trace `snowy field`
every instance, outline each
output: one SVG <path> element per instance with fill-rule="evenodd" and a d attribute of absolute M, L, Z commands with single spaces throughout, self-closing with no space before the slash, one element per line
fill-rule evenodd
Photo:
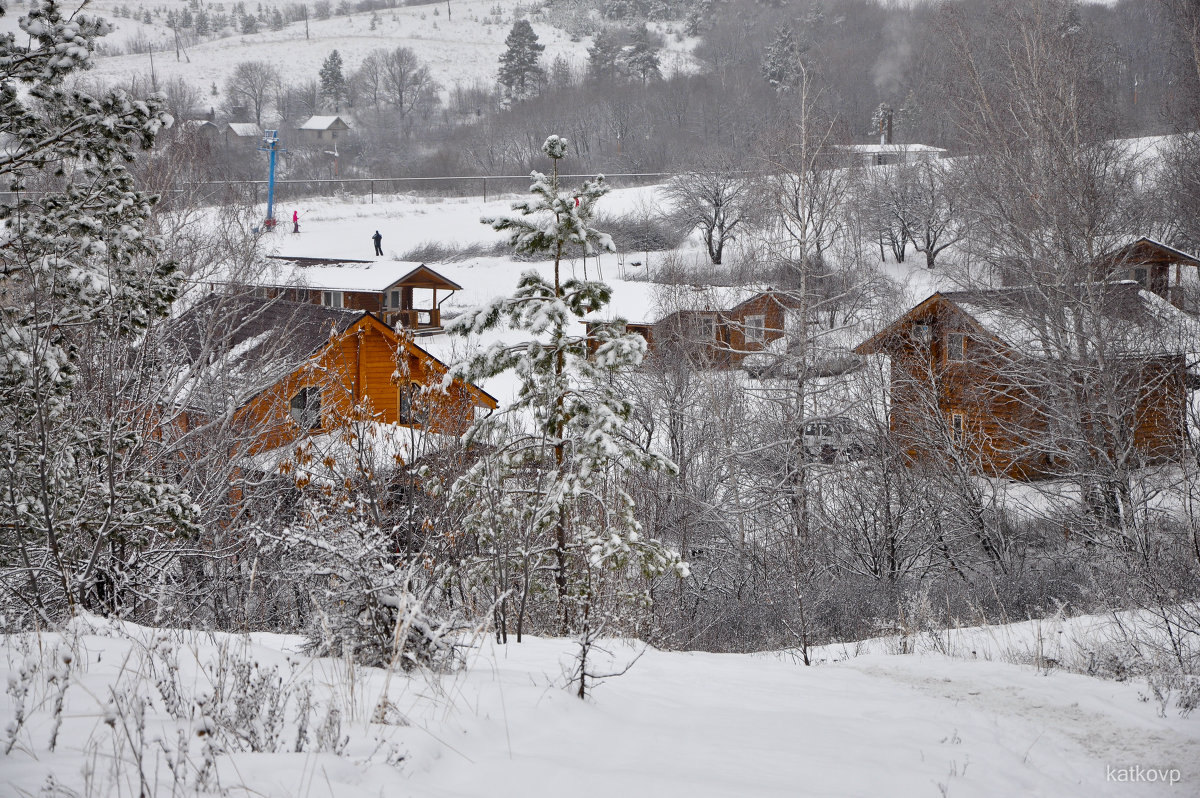
<path fill-rule="evenodd" d="M 0 795 L 215 795 L 293 798 L 392 796 L 535 798 L 542 796 L 893 796 L 1190 796 L 1200 794 L 1200 719 L 1160 713 L 1138 683 L 1107 681 L 1008 660 L 1002 648 L 992 656 L 860 653 L 851 646 L 826 648 L 827 663 L 805 668 L 793 654 L 737 655 L 669 653 L 615 641 L 607 647 L 613 671 L 638 658 L 627 674 L 601 682 L 586 702 L 567 690 L 574 654 L 570 640 L 536 639 L 500 646 L 488 639 L 469 649 L 462 669 L 441 676 L 393 674 L 302 654 L 300 638 L 275 635 L 230 636 L 147 629 L 84 617 L 63 633 L 4 638 L 0 665 L 9 686 L 0 704 L 7 754 L 0 759 Z M 1018 625 L 962 634 L 1030 641 L 1033 626 Z M 1080 619 L 1078 624 L 1103 625 L 1103 619 Z"/>

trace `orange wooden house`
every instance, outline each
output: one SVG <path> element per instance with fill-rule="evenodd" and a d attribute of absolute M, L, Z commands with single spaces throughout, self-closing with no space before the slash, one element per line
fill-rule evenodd
<path fill-rule="evenodd" d="M 251 296 L 213 294 L 200 301 L 177 319 L 172 332 L 187 360 L 188 385 L 179 393 L 189 413 L 205 418 L 230 417 L 255 451 L 286 445 L 302 437 L 340 427 L 353 418 L 414 427 L 444 435 L 462 435 L 478 413 L 496 409 L 497 400 L 475 385 L 447 378 L 448 367 L 405 334 L 396 331 L 369 312 Z"/>
<path fill-rule="evenodd" d="M 937 292 L 854 349 L 859 355 L 887 355 L 891 361 L 890 429 L 913 461 L 943 458 L 948 450 L 960 453 L 983 474 L 1029 480 L 1065 472 L 1080 456 L 1119 457 L 1147 464 L 1178 457 L 1184 443 L 1187 382 L 1185 355 L 1194 329 L 1191 320 L 1159 297 L 1129 281 L 1076 287 L 1093 300 L 1085 313 L 1083 303 L 1054 307 L 1032 288 Z M 1090 365 L 1100 339 L 1108 349 L 1106 372 Z"/>

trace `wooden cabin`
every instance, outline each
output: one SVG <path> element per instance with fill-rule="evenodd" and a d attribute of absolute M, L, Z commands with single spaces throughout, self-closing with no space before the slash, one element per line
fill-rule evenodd
<path fill-rule="evenodd" d="M 936 292 L 854 350 L 861 355 L 886 355 L 891 360 L 890 429 L 913 461 L 944 458 L 949 450 L 962 456 L 983 474 L 1029 480 L 1064 473 L 1081 457 L 1135 458 L 1146 464 L 1178 457 L 1185 439 L 1186 369 L 1189 323 L 1183 313 L 1132 282 L 1080 285 L 1068 311 L 1065 296 L 1049 302 L 1032 288 Z M 1096 340 L 1103 340 L 1107 350 L 1107 371 L 1093 368 Z"/>
<path fill-rule="evenodd" d="M 708 301 L 705 308 L 675 310 L 653 321 L 622 322 L 626 331 L 638 334 L 646 339 L 651 352 L 679 354 L 707 367 L 725 369 L 739 367 L 748 355 L 759 352 L 785 335 L 785 317 L 788 310 L 796 306 L 796 302 L 785 292 L 769 289 L 752 293 L 748 298 L 724 308 Z M 588 320 L 589 332 L 597 326 L 612 323 L 611 321 Z"/>
<path fill-rule="evenodd" d="M 272 256 L 274 266 L 243 281 L 256 288 L 263 298 L 280 298 L 317 305 L 370 312 L 393 328 L 410 331 L 418 337 L 442 332 L 441 304 L 462 286 L 423 264 L 394 261 L 368 261 L 287 256 Z"/>
<path fill-rule="evenodd" d="M 1144 237 L 1099 257 L 1093 266 L 1094 279 L 1114 281 L 1129 280 L 1169 301 L 1177 307 L 1194 313 L 1200 311 L 1200 259 L 1155 240 Z"/>
<path fill-rule="evenodd" d="M 252 451 L 270 449 L 343 426 L 352 418 L 411 427 L 443 435 L 462 435 L 478 413 L 497 409 L 497 400 L 476 386 L 456 380 L 444 384 L 447 365 L 369 312 L 246 295 L 211 295 L 201 300 L 176 321 L 172 334 L 188 362 L 181 367 L 188 380 L 180 400 L 192 415 L 202 418 L 230 417 L 252 442 Z"/>

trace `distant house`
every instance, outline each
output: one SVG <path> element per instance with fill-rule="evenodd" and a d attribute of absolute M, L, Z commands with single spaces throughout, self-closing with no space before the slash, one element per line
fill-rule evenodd
<path fill-rule="evenodd" d="M 223 130 L 224 141 L 227 148 L 238 150 L 252 150 L 257 148 L 263 139 L 263 131 L 257 124 L 246 122 L 227 122 Z"/>
<path fill-rule="evenodd" d="M 928 145 L 916 144 L 901 144 L 881 143 L 870 144 L 847 145 L 842 148 L 852 155 L 859 164 L 866 166 L 912 163 L 935 160 L 945 157 L 947 150 Z"/>
<path fill-rule="evenodd" d="M 1167 300 L 1176 306 L 1194 313 L 1200 310 L 1200 259 L 1194 256 L 1147 237 L 1141 237 L 1131 243 L 1117 248 L 1101 256 L 1093 265 L 1093 278 L 1103 280 L 1129 280 Z"/>
<path fill-rule="evenodd" d="M 206 142 L 215 142 L 221 137 L 221 129 L 214 123 L 206 119 L 187 119 L 177 123 L 181 133 Z"/>
<path fill-rule="evenodd" d="M 692 359 L 701 365 L 713 368 L 737 368 L 748 355 L 760 352 L 785 335 L 787 310 L 796 307 L 796 302 L 785 292 L 773 290 L 726 289 L 702 294 L 703 300 L 693 303 L 698 306 L 669 312 L 652 321 L 624 322 L 624 330 L 644 336 L 652 352 L 672 353 Z M 588 321 L 589 329 L 612 322 L 597 319 Z"/>
<path fill-rule="evenodd" d="M 1081 456 L 1120 458 L 1148 463 L 1177 457 L 1184 443 L 1190 317 L 1132 281 L 1075 286 L 1089 298 L 1064 309 L 1063 296 L 1050 300 L 1030 287 L 935 293 L 855 349 L 860 355 L 885 355 L 891 360 L 890 425 L 892 433 L 914 461 L 942 458 L 957 450 L 986 475 L 1030 479 L 1060 474 Z M 1099 340 L 1105 342 L 1105 372 L 1091 367 Z M 1070 410 L 1054 403 L 1063 399 L 1084 417 L 1069 419 Z M 1124 430 L 1125 439 L 1107 433 Z"/>
<path fill-rule="evenodd" d="M 352 129 L 341 116 L 312 116 L 304 122 L 297 128 L 301 142 L 310 143 L 330 142 L 343 138 Z"/>
<path fill-rule="evenodd" d="M 394 328 L 411 330 L 416 335 L 433 334 L 442 330 L 441 304 L 462 286 L 423 264 L 398 261 L 370 261 L 280 256 L 274 256 L 272 268 L 244 280 L 257 288 L 260 295 L 267 298 L 280 297 L 290 300 L 331 307 L 368 311 Z"/>
<path fill-rule="evenodd" d="M 496 409 L 496 400 L 477 386 L 456 380 L 445 382 L 448 367 L 432 354 L 405 338 L 370 313 L 313 304 L 214 294 L 203 299 L 176 319 L 170 332 L 182 353 L 181 380 L 177 403 L 186 409 L 185 425 L 225 417 L 251 441 L 251 452 L 272 449 L 313 434 L 330 432 L 367 413 L 366 420 L 415 427 L 434 434 L 461 435 L 473 421 L 476 411 Z"/>

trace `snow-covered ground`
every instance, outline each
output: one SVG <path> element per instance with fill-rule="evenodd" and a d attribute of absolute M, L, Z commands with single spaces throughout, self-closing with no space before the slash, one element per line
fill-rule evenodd
<path fill-rule="evenodd" d="M 854 655 L 855 646 L 825 648 L 839 660 L 807 668 L 791 654 L 731 655 L 665 652 L 610 640 L 595 670 L 618 669 L 640 655 L 626 675 L 602 681 L 585 702 L 567 690 L 574 653 L 571 641 L 541 638 L 500 646 L 488 639 L 467 652 L 465 667 L 453 674 L 406 676 L 303 655 L 300 638 L 276 635 L 235 636 L 148 629 L 83 618 L 63 633 L 4 637 L 0 668 L 10 687 L 1 699 L 0 795 L 220 795 L 297 797 L 405 795 L 455 798 L 473 796 L 783 796 L 1107 796 L 1200 794 L 1200 719 L 1159 712 L 1138 683 L 1107 681 L 995 657 L 955 658 L 939 653 Z M 1028 627 L 988 629 L 989 639 L 1030 638 Z"/>

